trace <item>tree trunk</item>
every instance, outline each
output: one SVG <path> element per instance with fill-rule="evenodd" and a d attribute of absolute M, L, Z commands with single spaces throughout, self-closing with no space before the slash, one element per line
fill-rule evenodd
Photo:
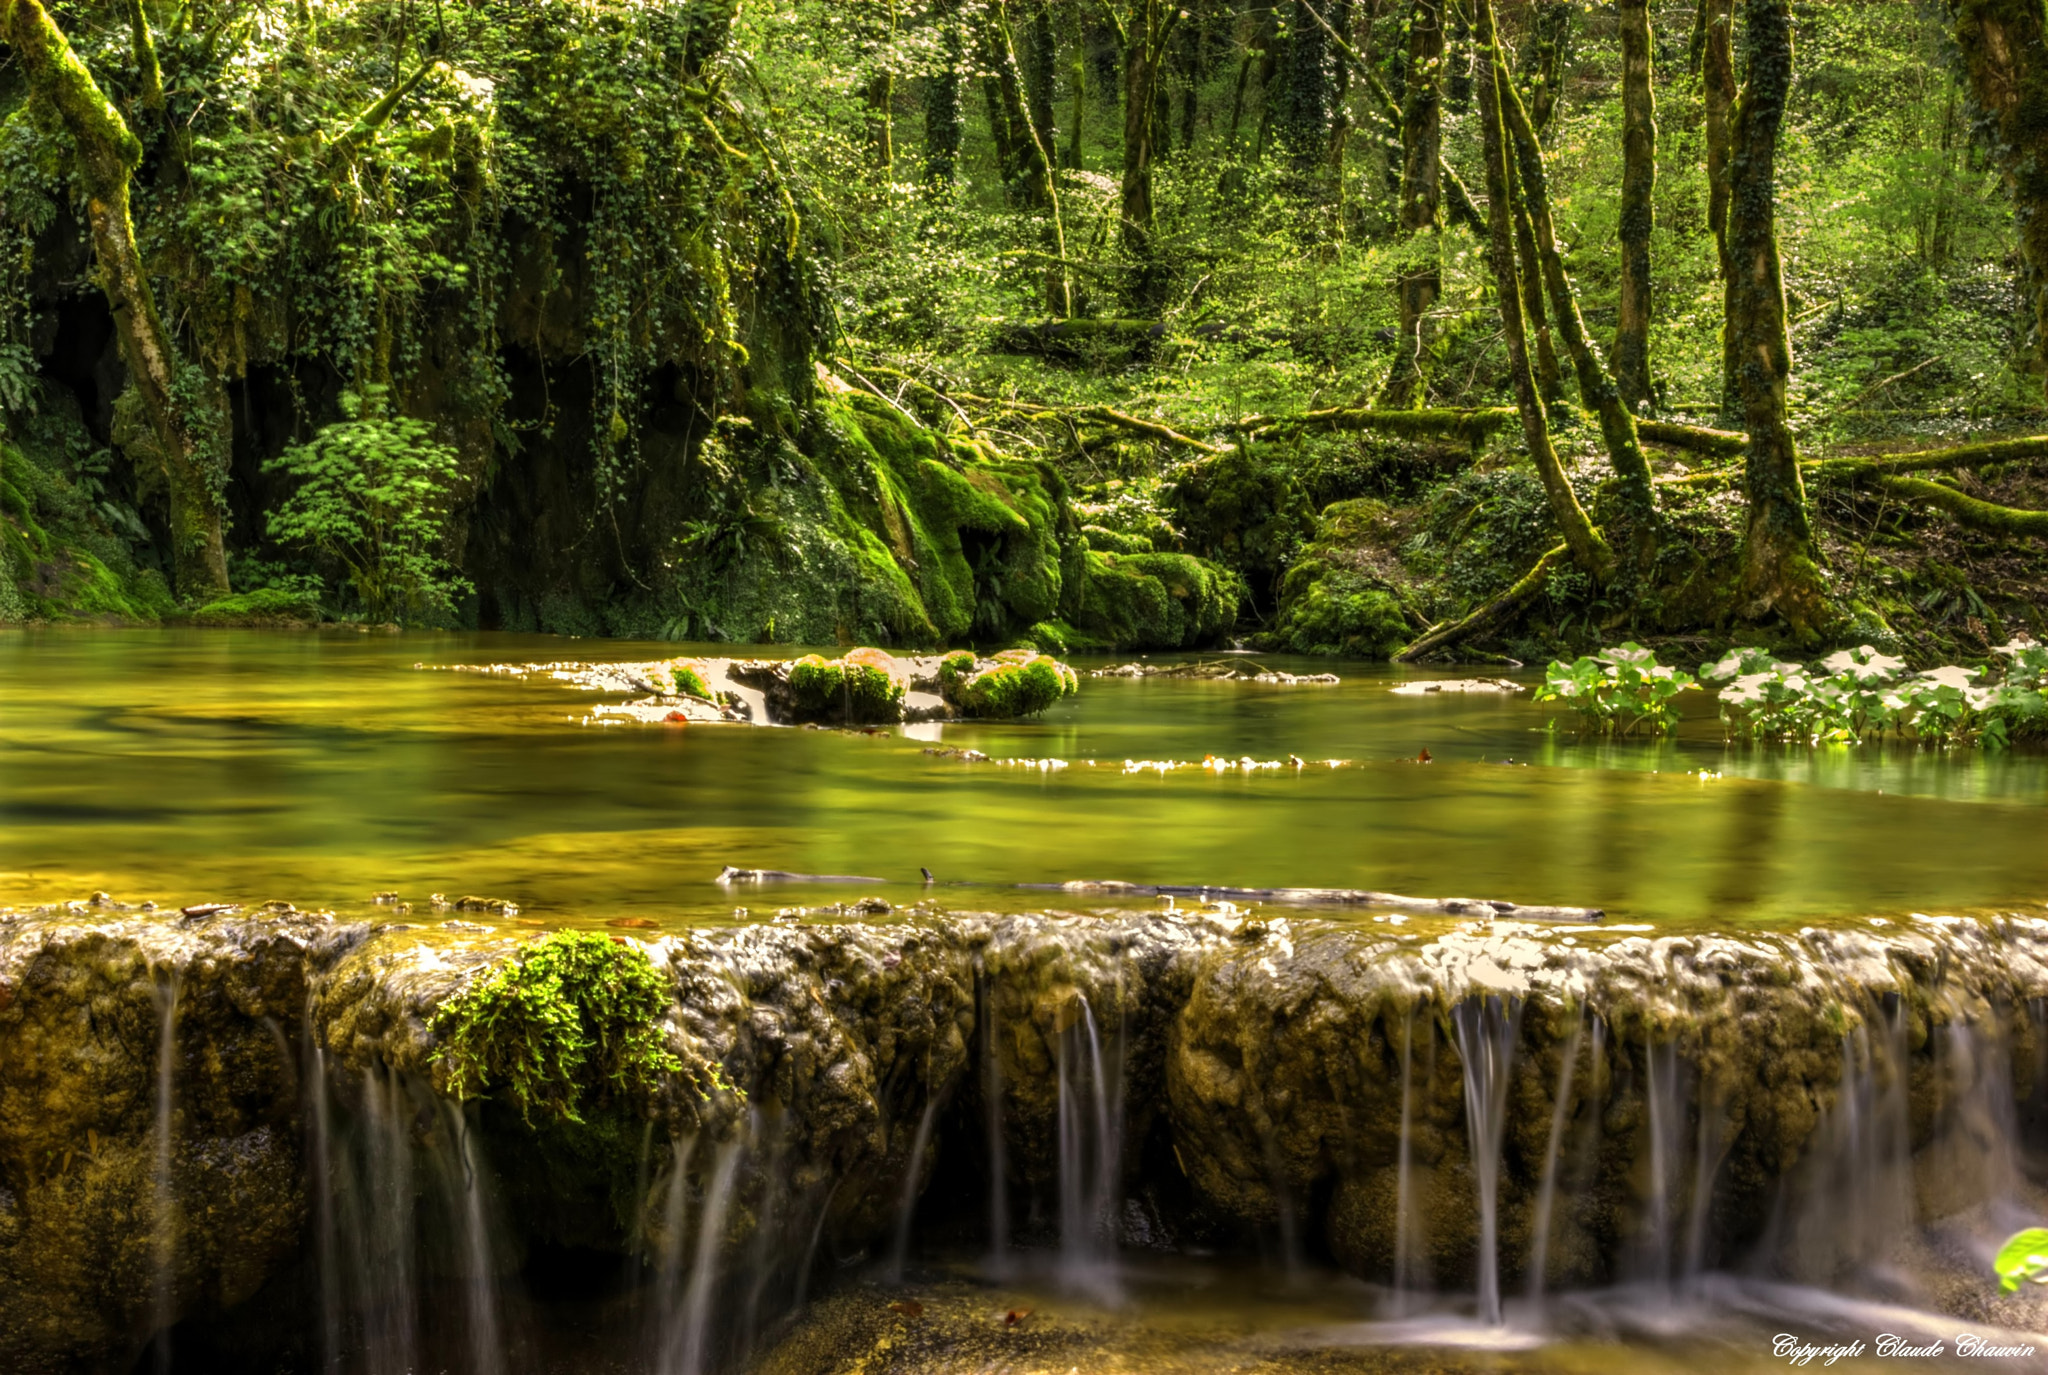
<path fill-rule="evenodd" d="M 1515 145 L 1519 180 L 1557 327 L 1575 367 L 1582 403 L 1596 411 L 1633 535 L 1631 542 L 1639 566 L 1646 566 L 1655 551 L 1655 502 L 1652 475 L 1640 444 L 1636 423 L 1587 332 L 1573 286 L 1557 247 L 1555 223 L 1548 196 L 1547 167 L 1532 121 L 1510 89 L 1503 102 L 1503 112 Z"/>
<path fill-rule="evenodd" d="M 1079 6 L 1073 6 L 1070 12 L 1072 17 L 1072 56 L 1069 74 L 1072 98 L 1069 146 L 1065 164 L 1069 169 L 1080 170 L 1085 167 L 1083 142 L 1088 86 L 1087 40 Z"/>
<path fill-rule="evenodd" d="M 1478 91 L 1489 201 L 1490 254 L 1507 353 L 1525 439 L 1574 564 L 1597 582 L 1605 582 L 1612 565 L 1612 554 L 1579 503 L 1548 433 L 1546 411 L 1529 362 L 1518 268 L 1503 111 L 1503 89 L 1509 85 L 1490 0 L 1475 0 L 1479 76 Z"/>
<path fill-rule="evenodd" d="M 886 36 L 877 53 L 878 69 L 867 85 L 864 94 L 870 113 L 872 146 L 877 169 L 887 178 L 893 177 L 894 163 L 893 131 L 895 87 L 894 75 L 888 64 L 894 60 L 894 47 L 899 20 L 896 0 L 889 0 Z"/>
<path fill-rule="evenodd" d="M 1061 213 L 1048 145 L 1042 142 L 1025 103 L 1024 85 L 1011 38 L 1011 27 L 1006 0 L 992 0 L 986 15 L 984 33 L 986 57 L 994 72 L 995 91 L 1010 133 L 1015 158 L 1016 204 L 1045 216 L 1044 247 L 1048 260 L 1045 276 L 1045 297 L 1049 313 L 1062 318 L 1072 314 L 1072 300 Z"/>
<path fill-rule="evenodd" d="M 1331 109 L 1330 48 L 1325 30 L 1306 11 L 1312 0 L 1291 0 L 1284 59 L 1277 88 L 1268 99 L 1278 98 L 1274 108 L 1274 131 L 1287 158 L 1298 191 L 1307 192 L 1319 185 L 1328 154 Z"/>
<path fill-rule="evenodd" d="M 1450 0 L 1451 23 L 1447 71 L 1446 102 L 1450 111 L 1457 114 L 1468 113 L 1472 107 L 1473 75 L 1474 60 L 1471 23 L 1466 0 Z"/>
<path fill-rule="evenodd" d="M 1441 200 L 1440 164 L 1442 137 L 1439 75 L 1444 51 L 1442 0 L 1413 0 L 1408 30 L 1407 52 L 1409 75 L 1401 121 L 1403 161 L 1399 222 L 1404 233 L 1431 235 L 1434 250 Z M 1442 290 L 1440 255 L 1433 250 L 1428 260 L 1402 276 L 1399 286 L 1399 319 L 1396 359 L 1380 399 L 1381 406 L 1404 409 L 1422 405 L 1427 386 L 1428 316 Z"/>
<path fill-rule="evenodd" d="M 2012 199 L 2034 328 L 2032 347 L 2037 365 L 2048 365 L 2048 23 L 2041 0 L 1947 0 L 1972 102 L 1984 113 L 1994 134 L 1992 152 Z"/>
<path fill-rule="evenodd" d="M 1727 237 L 1730 124 L 1737 94 L 1733 58 L 1734 0 L 1702 0 L 1704 19 L 1702 62 L 1706 152 L 1709 189 L 1709 226 L 1715 238 L 1721 276 L 1725 284 L 1729 276 Z M 1737 366 L 1731 337 L 1724 334 L 1721 416 L 1732 421 L 1741 411 L 1735 381 Z"/>
<path fill-rule="evenodd" d="M 1790 360 L 1780 259 L 1775 232 L 1775 157 L 1791 80 L 1793 56 L 1790 0 L 1746 0 L 1747 82 L 1736 106 L 1731 132 L 1728 235 L 1729 277 L 1726 285 L 1725 328 L 1738 364 L 1736 374 L 1748 436 L 1744 477 L 1749 514 L 1743 554 L 1744 613 L 1753 619 L 1778 611 L 1801 637 L 1815 632 L 1825 616 L 1822 584 L 1796 448 L 1786 417 Z"/>
<path fill-rule="evenodd" d="M 1030 120 L 1039 142 L 1051 162 L 1056 162 L 1059 144 L 1054 109 L 1055 79 L 1058 51 L 1052 16 L 1052 0 L 1030 0 L 1028 59 L 1023 72 Z"/>
<path fill-rule="evenodd" d="M 1535 343 L 1534 367 L 1539 390 L 1548 406 L 1560 400 L 1562 377 L 1545 303 L 1543 271 L 1523 188 L 1519 184 L 1519 176 L 1511 159 L 1509 167 L 1511 196 L 1515 215 L 1516 244 L 1527 329 Z"/>
<path fill-rule="evenodd" d="M 1136 263 L 1150 264 L 1153 252 L 1152 236 L 1155 222 L 1152 187 L 1158 96 L 1167 43 L 1180 11 L 1166 0 L 1135 0 L 1127 22 L 1123 55 L 1125 123 L 1121 193 L 1121 233 L 1124 250 Z M 1148 270 L 1141 276 L 1140 295 L 1148 295 L 1154 286 Z"/>
<path fill-rule="evenodd" d="M 1532 19 L 1531 85 L 1530 115 L 1539 139 L 1547 137 L 1562 93 L 1563 75 L 1569 56 L 1573 4 L 1568 0 L 1543 0 Z"/>
<path fill-rule="evenodd" d="M 1620 215 L 1621 273 L 1619 315 L 1613 357 L 1615 380 L 1631 409 L 1641 409 L 1652 401 L 1648 330 L 1651 316 L 1651 241 L 1655 179 L 1656 131 L 1651 32 L 1647 0 L 1621 0 L 1620 9 L 1623 78 L 1624 160 Z"/>
<path fill-rule="evenodd" d="M 107 297 L 126 370 L 148 416 L 169 501 L 173 572 L 177 593 L 189 602 L 228 593 L 219 490 L 226 482 L 228 440 L 224 415 L 200 369 L 183 361 L 159 314 L 135 238 L 130 211 L 130 178 L 141 157 L 141 147 L 39 0 L 0 0 L 0 34 L 19 52 L 32 99 L 42 103 L 69 134 L 79 153 L 71 171 L 85 198 L 100 284 Z"/>
<path fill-rule="evenodd" d="M 955 183 L 962 140 L 963 115 L 961 70 L 964 58 L 958 19 L 959 0 L 940 0 L 934 11 L 934 23 L 938 28 L 942 70 L 925 79 L 924 100 L 926 156 L 925 179 L 928 184 L 949 194 Z"/>

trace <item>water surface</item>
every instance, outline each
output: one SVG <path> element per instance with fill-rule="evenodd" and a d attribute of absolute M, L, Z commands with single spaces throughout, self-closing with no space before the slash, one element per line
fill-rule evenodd
<path fill-rule="evenodd" d="M 874 732 L 592 724 L 593 694 L 551 681 L 448 671 L 453 664 L 669 656 L 684 647 L 513 635 L 68 630 L 0 631 L 0 903 L 73 899 L 104 889 L 122 898 L 266 900 L 358 908 L 373 891 L 502 895 L 543 921 L 638 913 L 665 925 L 876 893 L 898 903 L 922 896 L 921 866 L 942 880 L 931 895 L 951 906 L 1045 906 L 1049 895 L 1009 886 L 1089 877 L 1172 884 L 1350 887 L 1606 907 L 1613 922 L 1748 924 L 2040 903 L 2048 898 L 2048 759 L 2037 753 L 1988 754 L 1893 745 L 1813 749 L 1727 745 L 1704 692 L 1674 741 L 1581 742 L 1526 697 L 1393 695 L 1393 682 L 1448 673 L 1339 663 L 1337 688 L 1178 680 L 1084 679 L 1081 693 L 1038 721 Z M 884 882 L 729 892 L 709 881 L 725 865 L 868 876 Z M 1127 760 L 1277 759 L 1311 760 L 1301 770 L 1124 772 Z M 958 746 L 1003 757 L 1060 758 L 1057 771 L 967 764 L 925 752 Z M 1328 671 L 1329 662 L 1270 660 L 1295 672 Z"/>

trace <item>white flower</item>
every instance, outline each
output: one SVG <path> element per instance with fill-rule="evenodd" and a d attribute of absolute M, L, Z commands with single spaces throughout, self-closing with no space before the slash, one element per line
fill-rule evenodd
<path fill-rule="evenodd" d="M 1954 665 L 1947 665 L 1918 674 L 1918 681 L 1964 690 L 1970 688 L 1972 679 L 1980 675 L 1978 670 Z"/>

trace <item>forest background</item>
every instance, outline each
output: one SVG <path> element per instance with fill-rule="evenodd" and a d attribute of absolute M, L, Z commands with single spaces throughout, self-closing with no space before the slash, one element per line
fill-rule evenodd
<path fill-rule="evenodd" d="M 1697 0 L 1599 5 L 1555 0 L 701 0 L 670 4 L 0 0 L 0 413 L 0 619 L 378 620 L 712 640 L 1174 648 L 1236 639 L 1305 653 L 1535 655 L 1614 641 L 1870 643 L 1925 661 L 1982 656 L 2048 614 L 2040 311 L 2048 254 L 2033 245 L 2048 78 L 2040 0 Z"/>

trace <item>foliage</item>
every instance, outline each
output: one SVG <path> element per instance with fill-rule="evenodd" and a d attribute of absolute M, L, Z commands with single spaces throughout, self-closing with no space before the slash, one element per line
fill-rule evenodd
<path fill-rule="evenodd" d="M 238 626 L 319 621 L 320 609 L 317 594 L 285 587 L 263 587 L 207 603 L 192 613 L 193 623 L 204 626 Z"/>
<path fill-rule="evenodd" d="M 1273 648 L 1297 653 L 1385 659 L 1414 637 L 1397 598 L 1364 575 L 1342 569 L 1329 569 L 1316 562 L 1290 569 L 1283 610 L 1275 629 L 1261 639 Z"/>
<path fill-rule="evenodd" d="M 2048 1229 L 2032 1228 L 2014 1234 L 2001 1246 L 1994 1259 L 1993 1266 L 1999 1280 L 2002 1293 L 2016 1293 L 2024 1283 L 2048 1285 Z"/>
<path fill-rule="evenodd" d="M 701 674 L 697 669 L 688 665 L 679 665 L 673 671 L 672 676 L 676 692 L 680 694 L 706 700 L 712 700 L 712 693 Z"/>
<path fill-rule="evenodd" d="M 2016 641 L 1999 649 L 2009 661 L 2002 683 L 1979 684 L 1982 670 L 1953 664 L 1910 675 L 1902 659 L 1883 655 L 1868 645 L 1832 654 L 1813 669 L 1757 649 L 1737 649 L 1701 669 L 1702 680 L 1725 683 L 1718 693 L 1721 718 L 1731 735 L 1756 740 L 1850 743 L 1889 733 L 1931 744 L 1978 744 L 1995 748 L 2048 729 L 2048 701 L 2041 690 L 2048 673 L 2048 651 L 2030 641 Z"/>
<path fill-rule="evenodd" d="M 1567 663 L 1558 660 L 1548 666 L 1545 681 L 1533 694 L 1538 702 L 1563 702 L 1578 715 L 1581 729 L 1626 736 L 1646 725 L 1654 734 L 1674 731 L 1679 719 L 1677 696 L 1699 687 L 1692 674 L 1659 664 L 1652 652 L 1631 641 Z"/>
<path fill-rule="evenodd" d="M 460 465 L 454 449 L 433 439 L 434 426 L 425 421 L 382 413 L 383 396 L 374 389 L 366 399 L 344 399 L 345 420 L 323 428 L 310 443 L 290 447 L 265 467 L 298 478 L 298 486 L 268 520 L 272 538 L 307 545 L 340 565 L 364 613 L 372 620 L 421 621 L 450 612 L 457 597 L 473 590 L 443 553 L 447 516 Z"/>
<path fill-rule="evenodd" d="M 670 1003 L 668 988 L 642 948 L 595 932 L 556 932 L 522 948 L 513 958 L 490 967 L 433 1012 L 429 1025 L 438 1042 L 432 1058 L 450 1095 L 460 1101 L 501 1090 L 529 1123 L 535 1115 L 580 1123 L 588 1104 L 616 1105 L 655 1091 L 665 1076 L 683 1072 L 683 1063 L 668 1046 L 661 1020 Z"/>

